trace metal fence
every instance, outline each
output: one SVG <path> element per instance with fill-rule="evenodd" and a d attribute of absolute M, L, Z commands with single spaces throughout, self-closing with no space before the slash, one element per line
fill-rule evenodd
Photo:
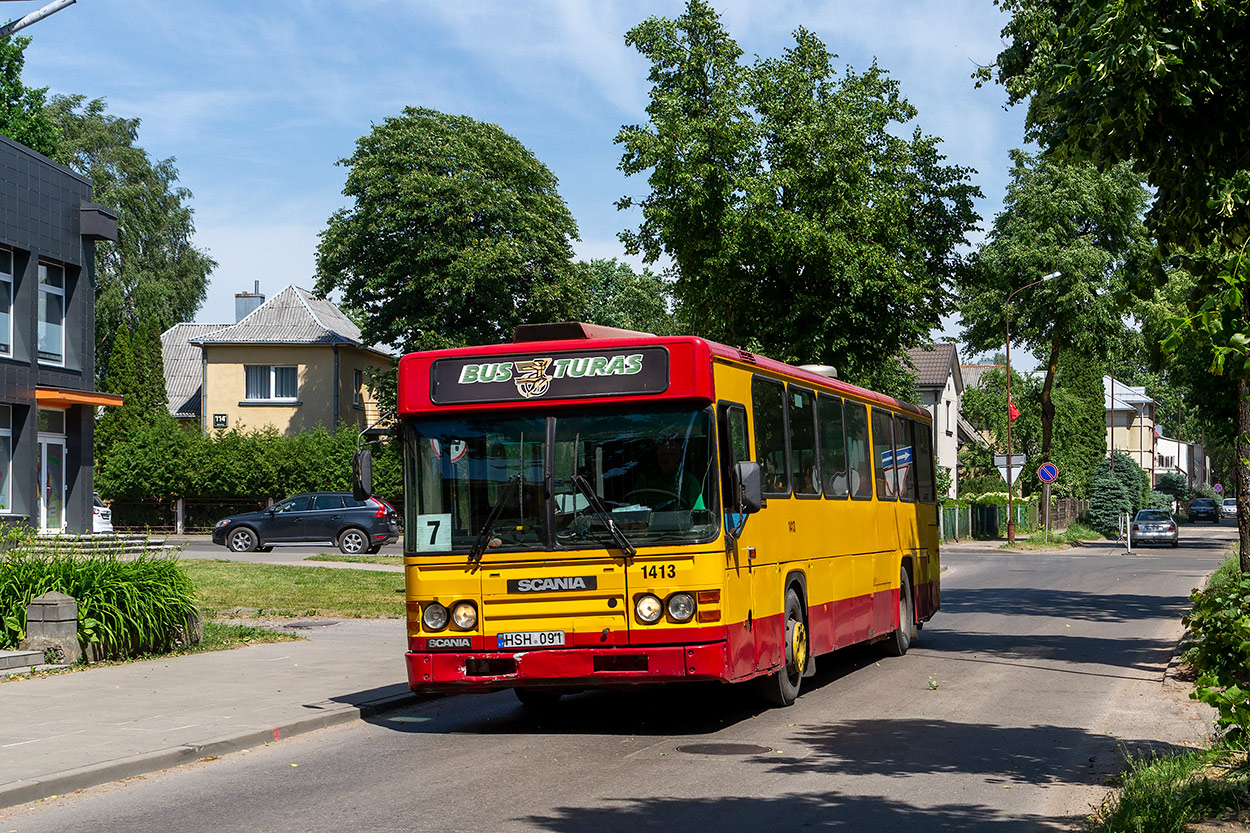
<path fill-rule="evenodd" d="M 212 499 L 182 498 L 174 500 L 133 500 L 119 499 L 109 502 L 114 530 L 120 532 L 144 532 L 149 531 L 160 534 L 193 534 L 210 532 L 216 521 L 229 515 L 262 510 L 274 502 L 268 498 Z"/>
<path fill-rule="evenodd" d="M 1008 513 L 1007 505 L 987 504 L 969 505 L 945 505 L 941 507 L 940 522 L 942 539 L 947 541 L 971 538 L 990 538 L 1005 537 Z M 1036 503 L 1015 503 L 1013 507 L 1017 534 L 1028 534 L 1041 528 L 1039 523 L 1040 513 Z"/>

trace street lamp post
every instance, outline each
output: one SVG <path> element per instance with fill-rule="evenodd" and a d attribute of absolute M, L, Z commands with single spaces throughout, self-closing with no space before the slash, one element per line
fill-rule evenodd
<path fill-rule="evenodd" d="M 1060 276 L 1060 272 L 1056 271 L 1021 287 L 1008 294 L 1005 304 L 1006 362 L 1007 422 L 1007 506 L 1008 510 L 1007 529 L 1008 544 L 1015 544 L 1015 529 L 1013 495 L 1012 458 L 1011 378 L 1010 373 L 1010 331 L 1009 327 L 1011 299 L 1021 291 L 1046 281 Z"/>

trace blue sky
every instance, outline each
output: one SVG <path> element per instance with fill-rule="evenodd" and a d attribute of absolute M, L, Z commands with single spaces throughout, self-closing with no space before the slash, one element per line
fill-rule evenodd
<path fill-rule="evenodd" d="M 22 32 L 33 37 L 23 78 L 28 85 L 106 99 L 111 114 L 142 119 L 138 142 L 156 158 L 175 157 L 182 184 L 193 192 L 197 244 L 219 262 L 197 321 L 232 322 L 234 294 L 259 284 L 268 297 L 290 283 L 311 288 L 316 240 L 331 213 L 346 203 L 341 193 L 346 170 L 336 164 L 375 123 L 409 106 L 422 106 L 496 123 L 528 146 L 554 173 L 580 229 L 579 258 L 624 256 L 616 234 L 638 220 L 612 205 L 622 194 L 644 195 L 646 179 L 619 174 L 620 149 L 612 142 L 621 125 L 645 120 L 647 65 L 624 41 L 626 31 L 651 14 L 677 16 L 684 4 L 651 0 L 458 0 L 454 2 L 265 0 L 255 3 L 202 0 L 83 0 Z M 970 74 L 996 57 L 1006 17 L 988 0 L 769 2 L 714 0 L 723 22 L 748 55 L 778 56 L 800 25 L 814 31 L 838 57 L 834 66 L 866 69 L 876 57 L 919 111 L 916 122 L 924 132 L 942 137 L 949 162 L 976 168 L 975 179 L 987 196 L 978 206 L 986 228 L 1002 204 L 1011 148 L 1022 146 L 1022 110 L 1004 111 L 1001 87 L 975 89 Z M 2 13 L 16 17 L 41 7 L 44 0 L 5 3 Z"/>

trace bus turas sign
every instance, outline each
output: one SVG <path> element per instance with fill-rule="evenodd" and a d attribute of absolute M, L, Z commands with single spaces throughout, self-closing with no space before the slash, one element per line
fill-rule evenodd
<path fill-rule="evenodd" d="M 560 353 L 493 356 L 486 360 L 480 356 L 439 359 L 433 362 L 430 373 L 431 401 L 439 405 L 497 402 L 524 401 L 541 398 L 561 399 L 627 395 L 662 394 L 669 386 L 669 354 L 664 347 L 640 347 L 628 349 Z"/>

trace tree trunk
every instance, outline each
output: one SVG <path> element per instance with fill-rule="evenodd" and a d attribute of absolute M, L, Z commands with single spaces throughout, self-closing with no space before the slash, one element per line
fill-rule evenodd
<path fill-rule="evenodd" d="M 1049 461 L 1050 455 L 1055 409 L 1052 399 L 1052 394 L 1059 353 L 1058 339 L 1054 339 L 1052 344 L 1048 360 L 1046 374 L 1041 395 L 1041 425 L 1042 429 L 1041 448 L 1041 459 L 1038 464 Z"/>
<path fill-rule="evenodd" d="M 1244 377 L 1238 381 L 1237 390 L 1238 401 L 1237 406 L 1238 424 L 1236 446 L 1237 453 L 1234 462 L 1237 485 L 1238 512 L 1237 516 L 1240 547 L 1239 566 L 1243 573 L 1250 573 L 1250 514 L 1247 510 L 1246 498 L 1250 496 L 1250 383 Z"/>

